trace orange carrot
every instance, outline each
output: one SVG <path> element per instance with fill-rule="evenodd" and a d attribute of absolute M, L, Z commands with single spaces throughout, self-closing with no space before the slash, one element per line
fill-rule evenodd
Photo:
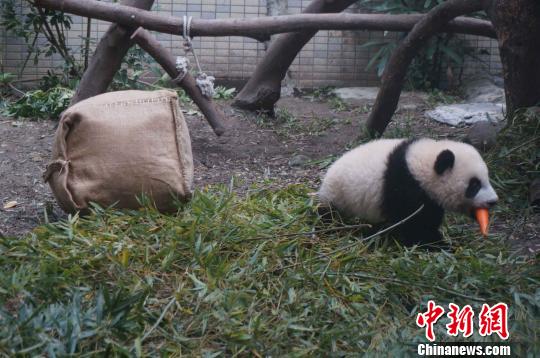
<path fill-rule="evenodd" d="M 483 236 L 487 236 L 488 232 L 489 217 L 489 213 L 488 209 L 484 208 L 477 208 L 475 211 L 476 220 L 480 226 L 480 230 Z"/>

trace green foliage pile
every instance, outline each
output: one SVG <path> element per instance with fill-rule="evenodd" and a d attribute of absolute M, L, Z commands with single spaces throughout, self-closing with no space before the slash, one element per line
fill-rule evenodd
<path fill-rule="evenodd" d="M 268 190 L 254 187 L 242 198 L 221 185 L 196 192 L 191 203 L 180 205 L 176 215 L 162 215 L 149 206 L 136 212 L 96 208 L 88 218 L 72 217 L 62 222 L 40 226 L 24 238 L 0 238 L 0 353 L 5 354 L 63 356 L 70 353 L 133 355 L 183 354 L 213 356 L 239 354 L 261 356 L 343 355 L 365 353 L 401 356 L 415 351 L 417 342 L 425 342 L 424 331 L 414 324 L 417 313 L 424 310 L 429 298 L 444 306 L 451 302 L 461 305 L 470 304 L 479 313 L 482 303 L 506 302 L 509 306 L 510 341 L 517 355 L 538 353 L 539 326 L 530 323 L 540 318 L 540 266 L 537 258 L 517 257 L 508 251 L 500 234 L 486 239 L 479 237 L 475 227 L 463 227 L 453 252 L 431 252 L 418 248 L 400 248 L 388 238 L 369 238 L 356 227 L 340 224 L 322 225 L 315 214 L 310 188 L 296 184 L 280 190 Z M 446 336 L 444 317 L 435 326 L 438 341 L 465 340 Z M 498 341 L 496 336 L 480 337 L 477 333 L 467 341 Z"/>
<path fill-rule="evenodd" d="M 517 216 L 521 219 L 526 219 L 532 210 L 527 201 L 529 185 L 535 179 L 540 177 L 540 107 L 530 107 L 532 108 L 519 110 L 497 137 L 497 145 L 487 154 L 486 161 L 491 170 L 491 178 L 496 190 L 506 194 L 501 204 L 506 210 L 507 217 Z"/>
<path fill-rule="evenodd" d="M 58 86 L 45 90 L 37 90 L 26 92 L 24 96 L 17 101 L 9 103 L 6 108 L 2 111 L 3 115 L 14 117 L 52 119 L 57 119 L 62 111 L 63 111 L 68 107 L 74 92 L 70 89 Z"/>

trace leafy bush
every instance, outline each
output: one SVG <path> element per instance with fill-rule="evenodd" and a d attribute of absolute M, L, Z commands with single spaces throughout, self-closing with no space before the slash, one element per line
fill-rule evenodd
<path fill-rule="evenodd" d="M 64 63 L 57 68 L 49 70 L 42 79 L 40 85 L 41 89 L 45 91 L 60 86 L 72 88 L 76 87 L 90 56 L 90 45 L 92 41 L 89 27 L 83 44 L 80 48 L 73 48 L 67 45 L 67 33 L 70 29 L 73 22 L 71 17 L 63 12 L 45 9 L 38 7 L 30 0 L 19 1 L 15 0 L 5 0 L 0 3 L 0 25 L 12 34 L 25 40 L 28 45 L 28 53 L 20 68 L 21 74 L 32 56 L 35 64 L 43 54 L 47 57 L 57 54 L 63 58 Z M 122 66 L 116 74 L 110 88 L 114 90 L 127 89 L 141 89 L 149 86 L 140 80 L 143 75 L 150 70 L 151 58 L 141 49 L 137 46 L 132 46 L 122 61 Z M 85 65 L 75 56 L 80 52 Z M 47 41 L 38 41 L 41 35 Z"/>
<path fill-rule="evenodd" d="M 440 89 L 449 85 L 454 86 L 460 81 L 466 56 L 474 56 L 474 49 L 464 40 L 454 34 L 449 33 L 434 35 L 420 50 L 409 67 L 406 84 L 411 89 Z M 369 9 L 377 12 L 397 14 L 418 13 L 424 13 L 446 0 L 414 0 L 410 1 L 392 0 L 375 1 L 371 0 L 364 0 L 361 4 Z M 368 63 L 367 69 L 375 67 L 380 77 L 392 53 L 407 33 L 400 33 L 396 38 L 394 34 L 385 32 L 386 39 L 365 43 L 362 47 L 377 49 Z"/>
<path fill-rule="evenodd" d="M 19 100 L 11 103 L 4 109 L 3 114 L 7 116 L 29 118 L 51 118 L 55 119 L 68 107 L 74 92 L 70 89 L 62 87 L 54 87 L 46 91 L 40 90 L 29 91 Z"/>
<path fill-rule="evenodd" d="M 55 87 L 65 87 L 71 89 L 76 89 L 80 81 L 80 77 L 72 77 L 66 72 L 68 68 L 64 68 L 64 71 L 60 71 L 57 69 L 53 69 L 47 70 L 47 73 L 40 78 L 39 88 L 44 91 L 46 91 Z"/>
<path fill-rule="evenodd" d="M 115 75 L 111 84 L 112 90 L 141 89 L 148 87 L 148 85 L 140 82 L 141 77 L 146 73 L 152 71 L 151 66 L 153 59 L 142 49 L 138 46 L 132 46 L 122 60 L 122 64 L 121 67 Z"/>
<path fill-rule="evenodd" d="M 236 88 L 227 88 L 223 86 L 217 86 L 215 89 L 214 99 L 222 100 L 226 100 L 234 98 L 234 93 L 236 92 Z"/>
<path fill-rule="evenodd" d="M 0 85 L 3 86 L 4 86 L 10 83 L 15 79 L 15 75 L 11 74 L 13 73 L 5 72 L 0 72 Z"/>
<path fill-rule="evenodd" d="M 22 1 L 8 0 L 3 0 L 0 4 L 0 25 L 4 27 L 7 31 L 19 37 L 23 38 L 28 45 L 27 49 L 28 53 L 20 68 L 21 74 L 24 70 L 31 56 L 37 64 L 40 55 L 43 54 L 47 57 L 57 54 L 61 56 L 65 61 L 66 73 L 73 77 L 79 77 L 81 69 L 80 64 L 76 61 L 72 49 L 66 44 L 67 33 L 70 29 L 73 22 L 71 17 L 63 12 L 41 8 L 35 5 L 33 1 L 27 0 Z M 38 41 L 39 36 L 43 36 L 47 41 Z"/>
<path fill-rule="evenodd" d="M 0 94 L 4 95 L 10 92 L 9 86 L 11 83 L 15 78 L 15 77 L 12 73 L 6 72 L 0 72 Z"/>

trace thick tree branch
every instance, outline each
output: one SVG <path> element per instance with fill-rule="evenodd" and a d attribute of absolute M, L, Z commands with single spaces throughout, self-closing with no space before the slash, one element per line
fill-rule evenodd
<path fill-rule="evenodd" d="M 71 105 L 85 99 L 105 92 L 112 81 L 113 77 L 120 68 L 122 61 L 132 44 L 130 37 L 134 29 L 122 27 L 117 24 L 112 24 L 100 41 L 96 49 L 71 101 Z M 122 0 L 125 8 L 132 9 L 130 6 L 143 9 L 149 9 L 152 7 L 154 0 Z"/>
<path fill-rule="evenodd" d="M 379 136 L 383 133 L 391 119 L 396 109 L 399 99 L 408 67 L 420 48 L 428 41 L 430 37 L 439 32 L 445 27 L 447 23 L 456 17 L 482 10 L 484 4 L 484 0 L 449 0 L 438 5 L 422 17 L 405 38 L 394 51 L 391 56 L 383 74 L 380 88 L 374 105 L 366 124 L 368 130 L 372 135 Z"/>
<path fill-rule="evenodd" d="M 190 36 L 245 36 L 260 39 L 267 39 L 271 34 L 312 30 L 366 30 L 409 31 L 423 15 L 349 14 L 301 14 L 272 17 L 267 17 L 236 19 L 192 19 Z M 183 18 L 160 15 L 147 11 L 123 5 L 91 0 L 82 1 L 76 0 L 36 0 L 36 5 L 77 15 L 94 18 L 119 24 L 131 28 L 142 27 L 149 30 L 172 34 L 182 34 L 183 24 Z M 439 26 L 439 31 L 457 32 L 491 37 L 495 37 L 490 22 L 474 19 L 459 19 Z"/>
<path fill-rule="evenodd" d="M 216 135 L 220 136 L 225 132 L 225 128 L 222 126 L 221 122 L 224 116 L 220 110 L 216 108 L 211 100 L 203 96 L 196 84 L 196 80 L 187 72 L 182 80 L 175 83 L 182 87 L 199 108 L 206 118 Z M 147 31 L 141 27 L 132 34 L 132 40 L 148 53 L 159 63 L 172 79 L 178 78 L 179 72 L 176 67 L 176 61 L 174 56 L 166 49 Z"/>
<path fill-rule="evenodd" d="M 235 98 L 233 105 L 240 108 L 251 110 L 264 110 L 272 112 L 275 104 L 279 99 L 281 94 L 281 83 L 285 77 L 288 69 L 300 51 L 305 45 L 317 32 L 317 30 L 306 31 L 282 34 L 277 39 L 273 40 L 266 52 L 266 54 L 260 62 L 246 84 Z M 304 9 L 303 13 L 332 13 L 341 12 L 357 0 L 340 0 L 336 1 L 316 0 L 312 0 L 310 4 Z"/>

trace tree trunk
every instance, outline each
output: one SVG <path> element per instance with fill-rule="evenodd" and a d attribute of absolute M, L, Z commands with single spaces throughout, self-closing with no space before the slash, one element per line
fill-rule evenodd
<path fill-rule="evenodd" d="M 100 41 L 85 72 L 84 73 L 70 104 L 72 105 L 87 98 L 106 92 L 106 91 L 114 76 L 120 68 L 122 61 L 132 44 L 130 37 L 135 29 L 123 27 L 117 24 L 112 24 Z M 122 0 L 121 4 L 147 10 L 152 7 L 154 0 Z"/>
<path fill-rule="evenodd" d="M 266 16 L 278 16 L 287 15 L 288 11 L 288 0 L 267 0 L 267 9 Z M 294 90 L 293 80 L 291 76 L 291 71 L 287 70 L 281 84 L 282 88 L 282 94 L 285 87 L 287 92 L 292 94 Z M 272 35 L 269 41 L 264 42 L 264 48 L 265 52 L 268 51 L 269 46 L 280 36 Z"/>
<path fill-rule="evenodd" d="M 449 0 L 435 7 L 426 14 L 413 28 L 393 52 L 387 64 L 382 77 L 381 85 L 372 110 L 367 121 L 366 126 L 369 133 L 374 136 L 381 136 L 389 123 L 397 107 L 407 70 L 414 57 L 420 48 L 428 41 L 430 37 L 439 32 L 449 21 L 458 16 L 478 11 L 483 10 L 484 6 L 484 0 Z"/>
<path fill-rule="evenodd" d="M 317 31 L 302 31 L 304 32 L 288 33 L 281 35 L 275 40 L 268 49 L 266 55 L 258 65 L 246 84 L 235 98 L 233 105 L 240 108 L 252 110 L 268 110 L 273 112 L 274 104 L 279 100 L 281 91 L 281 82 L 286 75 L 288 69 L 304 45 L 315 35 Z M 355 2 L 355 0 L 339 0 L 335 1 L 319 0 L 314 0 L 304 9 L 303 13 L 334 13 L 341 12 Z"/>
<path fill-rule="evenodd" d="M 540 0 L 493 0 L 488 12 L 496 31 L 499 43 L 500 55 L 503 68 L 507 113 L 511 115 L 516 109 L 540 104 Z"/>

